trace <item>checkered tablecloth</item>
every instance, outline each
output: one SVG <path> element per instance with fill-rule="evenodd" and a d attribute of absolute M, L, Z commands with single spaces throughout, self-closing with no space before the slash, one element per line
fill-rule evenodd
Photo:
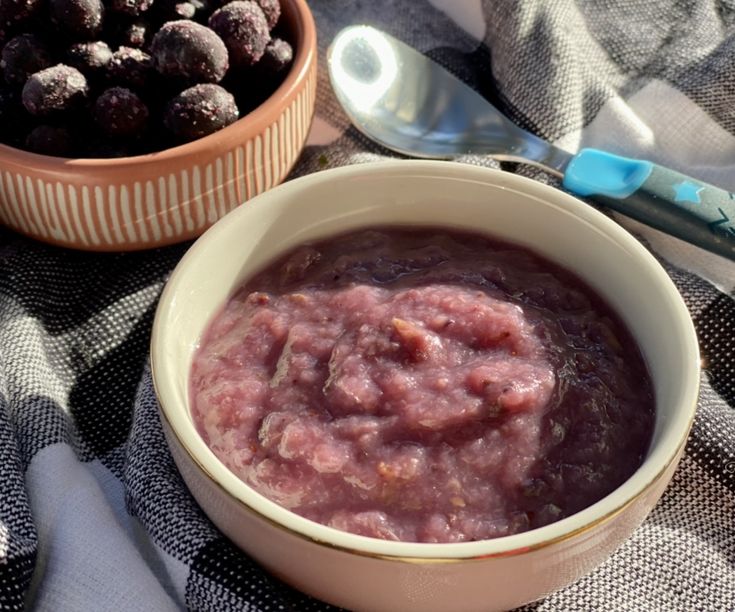
<path fill-rule="evenodd" d="M 170 610 L 326 610 L 330 607 L 290 589 L 264 571 L 220 534 L 196 505 L 178 475 L 163 438 L 148 367 L 148 343 L 153 314 L 163 283 L 189 244 L 141 253 L 90 254 L 52 248 L 0 229 L 0 610 L 155 612 Z M 351 163 L 366 163 L 393 155 L 353 130 L 330 90 L 325 61 L 326 47 L 340 28 L 357 22 L 382 28 L 440 62 L 496 104 L 518 124 L 573 152 L 586 145 L 653 160 L 735 192 L 735 2 L 724 0 L 310 0 L 320 36 L 317 112 L 309 142 L 291 177 Z M 629 541 L 591 575 L 525 610 L 552 611 L 725 611 L 735 609 L 735 300 L 735 264 L 616 216 L 659 256 L 683 295 L 696 324 L 705 366 L 697 418 L 682 462 L 660 503 Z M 503 167 L 549 183 L 553 179 L 527 166 Z M 467 157 L 461 162 L 497 166 L 493 160 Z"/>

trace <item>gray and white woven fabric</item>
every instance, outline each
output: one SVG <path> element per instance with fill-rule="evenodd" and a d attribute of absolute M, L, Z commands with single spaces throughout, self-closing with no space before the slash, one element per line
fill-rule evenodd
<path fill-rule="evenodd" d="M 161 287 L 188 244 L 143 253 L 88 254 L 53 248 L 0 229 L 0 610 L 77 611 L 214 610 L 327 610 L 331 608 L 289 588 L 265 572 L 217 531 L 191 498 L 177 472 L 164 441 L 147 364 L 150 326 Z M 352 129 L 330 90 L 325 63 L 326 47 L 339 29 L 352 23 L 369 23 L 387 31 L 436 59 L 503 109 L 516 123 L 572 151 L 588 145 L 657 161 L 735 192 L 735 2 L 724 0 L 310 0 L 318 27 L 320 72 L 316 116 L 309 143 L 291 177 L 351 163 L 366 163 L 392 155 Z M 629 221 L 615 217 L 642 238 L 663 261 L 689 306 L 699 335 L 705 368 L 697 417 L 683 461 L 658 506 L 628 542 L 591 575 L 525 610 L 549 611 L 735 610 L 735 299 L 735 265 Z M 504 167 L 550 183 L 549 177 L 523 166 Z M 496 166 L 490 159 L 466 158 L 462 162 Z"/>

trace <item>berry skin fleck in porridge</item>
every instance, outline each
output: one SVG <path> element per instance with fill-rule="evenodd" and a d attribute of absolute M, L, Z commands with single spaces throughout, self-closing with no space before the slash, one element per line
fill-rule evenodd
<path fill-rule="evenodd" d="M 596 293 L 570 273 L 524 249 L 475 235 L 432 230 L 385 229 L 350 234 L 298 248 L 254 277 L 231 298 L 207 329 L 192 365 L 191 378 L 192 415 L 205 442 L 228 468 L 266 497 L 307 518 L 348 532 L 385 539 L 419 542 L 460 542 L 492 538 L 525 531 L 566 517 L 601 499 L 628 478 L 642 462 L 652 435 L 654 408 L 652 385 L 642 357 L 629 332 Z"/>

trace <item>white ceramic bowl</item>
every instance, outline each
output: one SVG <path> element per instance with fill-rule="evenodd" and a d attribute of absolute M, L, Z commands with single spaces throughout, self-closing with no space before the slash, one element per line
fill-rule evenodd
<path fill-rule="evenodd" d="M 693 325 L 683 301 L 662 267 L 633 237 L 601 213 L 558 190 L 508 173 L 454 163 L 403 160 L 346 167 L 317 173 L 276 187 L 225 216 L 197 240 L 173 273 L 159 303 L 152 336 L 152 368 L 166 435 L 178 468 L 201 507 L 228 537 L 281 579 L 318 598 L 353 610 L 458 611 L 507 609 L 542 597 L 577 579 L 606 559 L 646 517 L 668 484 L 682 452 L 694 415 L 699 383 L 699 353 Z M 594 505 L 559 522 L 518 535 L 471 543 L 433 544 L 384 541 L 342 532 L 301 518 L 256 493 L 220 463 L 198 435 L 190 416 L 187 384 L 192 355 L 211 316 L 240 283 L 282 253 L 303 242 L 362 227 L 385 225 L 443 226 L 484 232 L 531 248 L 570 269 L 596 288 L 624 319 L 638 341 L 654 379 L 657 415 L 652 444 L 642 466 L 619 488 Z"/>

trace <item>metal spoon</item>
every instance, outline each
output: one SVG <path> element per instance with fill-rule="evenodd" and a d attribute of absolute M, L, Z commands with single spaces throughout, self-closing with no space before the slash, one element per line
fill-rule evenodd
<path fill-rule="evenodd" d="M 450 159 L 466 154 L 487 154 L 498 160 L 532 163 L 562 178 L 563 187 L 574 194 L 585 197 L 651 226 L 735 261 L 735 194 L 710 185 L 648 161 L 625 158 L 594 149 L 584 149 L 574 156 L 518 127 L 480 95 L 433 61 L 390 35 L 368 26 L 349 26 L 336 36 L 328 51 L 329 74 L 335 94 L 355 127 L 371 139 L 390 149 L 412 157 Z"/>

